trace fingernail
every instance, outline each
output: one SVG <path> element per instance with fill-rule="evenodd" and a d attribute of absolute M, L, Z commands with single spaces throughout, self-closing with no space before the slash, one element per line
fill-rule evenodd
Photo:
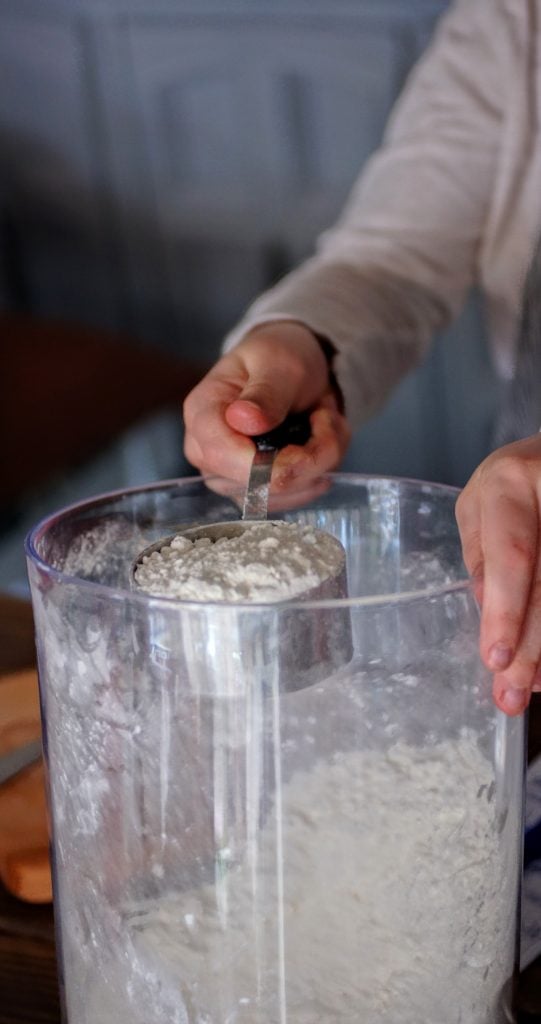
<path fill-rule="evenodd" d="M 506 669 L 512 661 L 513 653 L 512 649 L 508 646 L 499 642 L 490 647 L 488 658 L 489 667 L 495 671 L 500 671 Z"/>
<path fill-rule="evenodd" d="M 528 693 L 527 691 L 510 688 L 501 694 L 501 702 L 505 711 L 511 714 L 516 714 L 526 709 L 528 701 Z"/>

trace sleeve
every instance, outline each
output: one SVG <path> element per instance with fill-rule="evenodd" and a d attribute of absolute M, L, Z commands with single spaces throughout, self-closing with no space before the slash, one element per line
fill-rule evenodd
<path fill-rule="evenodd" d="M 433 335 L 457 314 L 477 276 L 478 254 L 493 189 L 501 135 L 502 96 L 505 92 L 507 23 L 502 0 L 458 0 L 441 20 L 429 48 L 413 70 L 390 119 L 381 148 L 367 163 L 336 226 L 321 237 L 315 255 L 256 301 L 224 342 L 227 351 L 257 324 L 286 319 L 301 322 L 334 345 L 336 352 L 333 368 L 343 394 L 348 420 L 355 426 L 377 411 L 399 379 L 423 357 Z"/>

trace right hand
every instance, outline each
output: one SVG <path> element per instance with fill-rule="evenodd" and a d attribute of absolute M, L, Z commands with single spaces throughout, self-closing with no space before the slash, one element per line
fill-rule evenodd
<path fill-rule="evenodd" d="M 326 358 L 316 338 L 309 329 L 296 322 L 280 321 L 264 325 L 253 330 L 233 349 L 220 359 L 188 396 L 184 404 L 185 438 L 184 452 L 188 460 L 204 474 L 214 474 L 245 484 L 254 452 L 254 445 L 250 438 L 278 426 L 290 412 L 309 410 L 312 435 L 304 446 L 289 445 L 278 453 L 274 463 L 271 487 L 274 492 L 295 490 L 324 473 L 337 467 L 346 450 L 350 437 L 350 430 L 344 417 L 339 410 L 337 397 L 330 381 Z"/>

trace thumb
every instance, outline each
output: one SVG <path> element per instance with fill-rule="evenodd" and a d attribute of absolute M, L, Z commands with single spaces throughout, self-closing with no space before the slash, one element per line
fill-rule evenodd
<path fill-rule="evenodd" d="M 229 426 L 238 432 L 249 435 L 256 435 L 267 431 L 281 424 L 293 407 L 297 396 L 298 384 L 287 378 L 287 374 L 283 374 L 278 367 L 266 367 L 264 371 L 260 371 L 251 375 L 237 398 L 226 409 L 225 418 Z"/>
<path fill-rule="evenodd" d="M 230 428 L 244 434 L 253 435 L 270 430 L 282 423 L 290 411 L 299 411 L 309 408 L 324 391 L 328 382 L 328 369 L 324 353 L 311 331 L 301 324 L 282 322 L 265 325 L 249 334 L 233 351 L 242 368 L 241 385 L 234 400 L 226 407 L 225 418 Z"/>

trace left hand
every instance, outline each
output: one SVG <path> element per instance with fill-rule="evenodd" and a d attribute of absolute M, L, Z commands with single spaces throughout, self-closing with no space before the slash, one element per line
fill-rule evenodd
<path fill-rule="evenodd" d="M 466 568 L 474 580 L 482 611 L 481 620 L 480 652 L 484 662 L 494 674 L 493 689 L 495 701 L 502 710 L 511 715 L 518 715 L 526 710 L 532 691 L 541 691 L 541 434 L 498 449 L 482 462 L 459 497 L 456 510 Z"/>

